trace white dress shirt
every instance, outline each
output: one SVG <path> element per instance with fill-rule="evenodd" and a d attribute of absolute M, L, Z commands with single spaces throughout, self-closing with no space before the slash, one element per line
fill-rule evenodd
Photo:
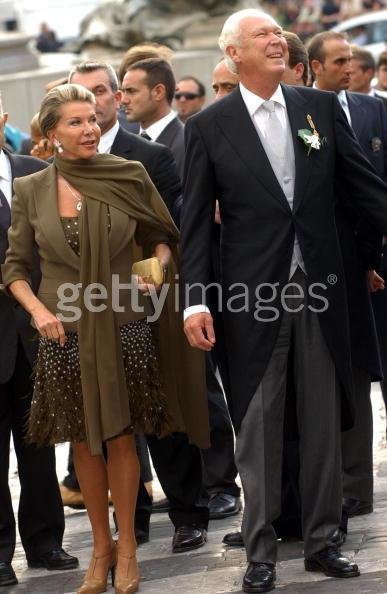
<path fill-rule="evenodd" d="M 240 82 L 239 86 L 242 98 L 249 114 L 260 138 L 266 140 L 267 136 L 270 132 L 269 128 L 266 124 L 270 116 L 269 112 L 264 109 L 260 109 L 266 99 L 260 97 L 249 90 Z M 290 128 L 286 107 L 286 103 L 283 94 L 280 84 L 274 93 L 269 99 L 275 102 L 275 112 L 283 129 L 285 136 Z M 305 267 L 297 238 L 295 235 L 295 242 L 289 274 L 290 279 L 299 265 L 306 275 Z M 194 313 L 209 313 L 208 307 L 202 304 L 188 307 L 184 311 L 184 320 Z M 293 209 L 293 195 L 288 200 L 291 209 Z"/>
<path fill-rule="evenodd" d="M 352 126 L 351 117 L 349 108 L 348 99 L 346 92 L 347 91 L 341 90 L 337 95 L 337 96 L 346 116 L 348 121 L 349 125 Z"/>
<path fill-rule="evenodd" d="M 174 120 L 176 116 L 175 112 L 171 110 L 170 113 L 165 116 L 156 122 L 145 129 L 140 126 L 140 135 L 144 132 L 149 136 L 152 141 L 155 141 L 160 135 L 169 123 Z"/>
<path fill-rule="evenodd" d="M 12 192 L 12 177 L 11 166 L 8 158 L 3 150 L 0 150 L 0 188 L 5 196 L 10 206 L 11 206 Z"/>
<path fill-rule="evenodd" d="M 337 94 L 338 99 L 343 110 L 347 118 L 348 123 L 352 126 L 347 94 L 345 90 L 343 90 L 338 93 Z M 313 84 L 313 88 L 320 90 L 316 82 L 316 80 Z"/>
<path fill-rule="evenodd" d="M 119 124 L 118 119 L 112 128 L 111 128 L 100 137 L 100 141 L 98 147 L 98 153 L 110 153 L 111 148 L 119 129 Z"/>

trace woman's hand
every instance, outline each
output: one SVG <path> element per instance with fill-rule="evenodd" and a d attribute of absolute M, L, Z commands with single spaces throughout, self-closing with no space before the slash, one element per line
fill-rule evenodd
<path fill-rule="evenodd" d="M 31 313 L 35 325 L 41 336 L 57 342 L 63 347 L 66 342 L 66 335 L 62 324 L 55 315 L 50 312 L 42 303 L 36 310 Z"/>
<path fill-rule="evenodd" d="M 141 276 L 134 277 L 136 282 L 139 290 L 143 295 L 149 295 L 151 291 L 153 291 L 157 292 L 161 290 L 162 284 L 147 283 Z"/>

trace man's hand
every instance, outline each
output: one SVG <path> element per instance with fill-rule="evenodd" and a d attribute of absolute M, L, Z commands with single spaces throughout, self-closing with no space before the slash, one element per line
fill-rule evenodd
<path fill-rule="evenodd" d="M 184 323 L 184 330 L 187 338 L 191 346 L 198 348 L 205 351 L 211 351 L 215 343 L 215 335 L 213 325 L 213 320 L 211 314 L 207 313 L 196 313 L 189 316 Z"/>
<path fill-rule="evenodd" d="M 216 200 L 215 215 L 215 223 L 220 224 L 221 224 L 221 220 L 219 204 L 218 200 Z"/>
<path fill-rule="evenodd" d="M 380 276 L 377 274 L 375 270 L 368 270 L 367 273 L 367 280 L 368 288 L 370 293 L 376 292 L 385 288 L 384 283 L 384 279 Z"/>

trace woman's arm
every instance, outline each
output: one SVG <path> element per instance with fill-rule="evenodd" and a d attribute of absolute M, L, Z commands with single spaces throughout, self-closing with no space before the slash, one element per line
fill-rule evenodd
<path fill-rule="evenodd" d="M 23 179 L 19 179 L 14 182 L 15 192 L 11 206 L 11 226 L 8 233 L 9 246 L 6 255 L 6 260 L 2 267 L 2 280 L 8 291 L 33 318 L 36 328 L 43 337 L 59 341 L 62 346 L 66 340 L 62 324 L 43 304 L 35 295 L 30 286 L 31 274 L 35 266 L 33 251 L 35 240 L 35 233 L 30 221 L 30 217 L 24 190 Z"/>
<path fill-rule="evenodd" d="M 35 325 L 40 335 L 46 338 L 57 341 L 63 346 L 66 341 L 66 337 L 62 323 L 56 318 L 34 294 L 28 282 L 24 280 L 15 280 L 8 286 L 8 290 L 12 295 L 32 317 Z"/>

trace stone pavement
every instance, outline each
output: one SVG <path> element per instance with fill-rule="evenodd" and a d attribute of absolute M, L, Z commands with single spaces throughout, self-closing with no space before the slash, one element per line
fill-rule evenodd
<path fill-rule="evenodd" d="M 342 594 L 387 594 L 387 451 L 385 435 L 386 422 L 384 408 L 378 387 L 373 385 L 375 474 L 375 510 L 373 514 L 350 520 L 350 534 L 343 551 L 359 564 L 362 574 L 358 579 L 334 580 L 318 574 L 303 571 L 302 543 L 284 543 L 279 546 L 277 590 L 289 594 L 331 594 L 335 592 Z M 210 525 L 207 546 L 187 554 L 172 555 L 170 548 L 173 529 L 165 513 L 152 516 L 151 531 L 151 542 L 140 547 L 138 554 L 142 578 L 140 594 L 228 594 L 241 592 L 240 586 L 245 567 L 244 550 L 228 550 L 220 543 L 225 533 L 239 528 L 240 516 L 225 520 L 213 521 Z M 14 568 L 20 580 L 19 586 L 0 589 L 1 594 L 73 594 L 81 582 L 91 556 L 91 538 L 86 512 L 66 509 L 66 528 L 64 548 L 81 559 L 79 570 L 63 572 L 51 572 L 27 569 L 22 547 L 18 544 L 14 560 Z M 57 446 L 58 476 L 62 477 L 65 472 L 67 446 Z M 10 476 L 14 502 L 17 507 L 18 483 L 13 459 Z M 107 590 L 111 594 L 115 591 L 111 588 Z M 162 494 L 156 491 L 157 499 Z"/>

